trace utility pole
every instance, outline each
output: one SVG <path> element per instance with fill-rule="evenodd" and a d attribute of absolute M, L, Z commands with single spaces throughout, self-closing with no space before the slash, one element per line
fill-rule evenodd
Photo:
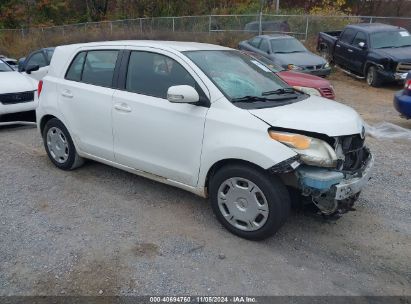
<path fill-rule="evenodd" d="M 265 1 L 266 0 L 260 0 L 260 4 L 259 17 L 259 35 L 263 34 L 262 33 L 262 18 L 263 8 Z"/>

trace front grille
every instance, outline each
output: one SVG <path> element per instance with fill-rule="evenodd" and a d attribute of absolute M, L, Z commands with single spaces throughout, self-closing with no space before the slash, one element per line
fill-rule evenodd
<path fill-rule="evenodd" d="M 4 94 L 0 94 L 0 103 L 4 104 L 5 105 L 22 103 L 29 102 L 34 100 L 34 91 L 29 91 L 27 92 L 12 93 Z"/>
<path fill-rule="evenodd" d="M 345 136 L 338 138 L 341 145 L 345 158 L 342 169 L 345 171 L 354 171 L 362 168 L 367 159 L 368 159 L 369 155 L 368 149 L 364 145 L 364 139 L 358 134 L 356 135 Z"/>
<path fill-rule="evenodd" d="M 305 69 L 308 70 L 319 70 L 323 68 L 323 65 L 314 65 L 312 66 L 305 66 Z"/>
<path fill-rule="evenodd" d="M 404 63 L 400 62 L 397 66 L 397 72 L 402 73 L 406 73 L 410 71 L 411 69 L 411 63 Z"/>
<path fill-rule="evenodd" d="M 335 94 L 332 88 L 328 88 L 329 87 L 325 88 L 320 88 L 320 90 L 323 96 L 330 99 L 334 99 L 335 98 Z"/>

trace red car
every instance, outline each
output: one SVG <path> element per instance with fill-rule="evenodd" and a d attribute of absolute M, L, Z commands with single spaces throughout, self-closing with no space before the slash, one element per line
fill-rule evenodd
<path fill-rule="evenodd" d="M 268 67 L 277 75 L 288 84 L 296 89 L 308 94 L 311 95 L 321 96 L 330 99 L 335 99 L 335 93 L 333 87 L 329 81 L 323 78 L 316 76 L 304 73 L 302 73 L 286 70 L 272 62 L 272 61 L 258 54 L 244 51 L 242 52 L 254 58 L 263 63 Z"/>

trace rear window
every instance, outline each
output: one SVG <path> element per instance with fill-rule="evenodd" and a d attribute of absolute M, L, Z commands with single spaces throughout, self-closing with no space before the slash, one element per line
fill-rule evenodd
<path fill-rule="evenodd" d="M 78 53 L 72 62 L 66 74 L 66 79 L 105 87 L 111 87 L 112 85 L 114 73 L 119 51 L 117 50 L 97 50 L 93 51 L 85 51 Z"/>

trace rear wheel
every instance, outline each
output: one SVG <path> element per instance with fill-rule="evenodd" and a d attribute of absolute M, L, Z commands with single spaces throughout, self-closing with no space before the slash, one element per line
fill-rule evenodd
<path fill-rule="evenodd" d="M 210 182 L 210 197 L 213 210 L 217 218 L 230 232 L 241 237 L 252 240 L 261 240 L 269 237 L 275 233 L 284 223 L 290 212 L 290 199 L 286 188 L 280 179 L 269 175 L 261 169 L 255 167 L 238 164 L 233 165 L 228 165 L 220 169 L 212 178 Z"/>
<path fill-rule="evenodd" d="M 368 85 L 370 86 L 377 87 L 381 86 L 382 82 L 381 78 L 379 75 L 375 66 L 370 66 L 367 71 L 366 80 Z"/>
<path fill-rule="evenodd" d="M 320 51 L 321 58 L 322 56 L 327 62 L 331 63 L 332 59 L 332 58 L 327 46 L 323 46 Z"/>
<path fill-rule="evenodd" d="M 46 151 L 50 159 L 54 165 L 61 169 L 66 170 L 71 170 L 76 168 L 80 166 L 84 163 L 84 159 L 78 155 L 70 135 L 67 129 L 61 121 L 55 118 L 53 118 L 47 122 L 44 128 L 43 133 L 43 140 Z"/>

